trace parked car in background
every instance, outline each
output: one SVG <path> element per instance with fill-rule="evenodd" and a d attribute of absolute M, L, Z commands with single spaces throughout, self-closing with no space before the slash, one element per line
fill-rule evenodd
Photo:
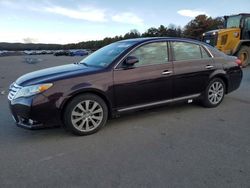
<path fill-rule="evenodd" d="M 34 72 L 24 75 L 17 79 L 10 87 L 10 91 L 8 96 L 10 108 L 17 125 L 32 129 L 46 126 L 62 124 L 69 130 L 78 135 L 86 135 L 94 133 L 101 129 L 106 123 L 108 118 L 126 112 L 179 101 L 186 101 L 191 102 L 194 100 L 200 101 L 205 107 L 216 107 L 223 101 L 224 95 L 236 90 L 240 85 L 242 78 L 241 61 L 235 57 L 226 55 L 211 46 L 201 42 L 188 39 L 178 38 L 141 38 L 116 42 L 100 49 L 87 57 L 78 63 L 55 67 Z"/>
<path fill-rule="evenodd" d="M 5 51 L 0 51 L 0 56 L 17 56 L 24 55 L 24 52 L 22 51 L 13 51 L 3 50 Z"/>
<path fill-rule="evenodd" d="M 89 54 L 88 51 L 84 50 L 71 50 L 70 52 L 70 56 L 87 56 Z"/>
<path fill-rule="evenodd" d="M 26 50 L 22 52 L 26 55 L 40 55 L 53 54 L 53 51 L 51 50 Z"/>
<path fill-rule="evenodd" d="M 5 51 L 0 51 L 0 56 L 5 56 L 6 52 L 7 53 L 9 52 L 7 51 L 3 50 Z"/>
<path fill-rule="evenodd" d="M 68 50 L 59 50 L 55 52 L 54 51 L 54 56 L 70 56 L 71 52 Z"/>

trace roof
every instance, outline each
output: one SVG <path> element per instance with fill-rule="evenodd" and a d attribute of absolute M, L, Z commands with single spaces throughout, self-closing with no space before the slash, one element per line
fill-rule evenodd
<path fill-rule="evenodd" d="M 120 41 L 118 42 L 138 42 L 136 43 L 144 42 L 155 41 L 164 40 L 168 40 L 183 41 L 190 42 L 201 43 L 201 41 L 196 40 L 187 38 L 173 37 L 148 37 L 144 38 L 138 38 L 128 39 Z"/>

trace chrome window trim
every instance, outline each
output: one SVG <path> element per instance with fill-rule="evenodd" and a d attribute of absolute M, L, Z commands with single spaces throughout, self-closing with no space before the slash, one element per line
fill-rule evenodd
<path fill-rule="evenodd" d="M 124 55 L 122 59 L 120 59 L 118 63 L 117 62 L 113 69 L 114 71 L 125 70 L 122 68 L 117 68 L 117 67 L 131 52 L 140 47 L 147 44 L 157 42 L 165 42 L 167 43 L 167 47 L 170 48 L 171 48 L 171 42 L 183 42 L 199 45 L 199 46 L 204 48 L 209 54 L 212 57 L 210 58 L 214 58 L 214 56 L 210 51 L 207 46 L 204 45 L 197 42 L 188 41 L 182 40 L 175 41 L 174 39 L 157 39 L 159 40 L 148 41 L 144 42 L 137 46 L 136 46 L 129 51 Z M 140 66 L 141 67 L 156 65 L 165 64 L 163 63 L 158 63 L 160 64 L 155 64 Z M 171 61 L 169 61 L 170 55 L 172 54 L 168 54 L 168 61 L 167 59 L 166 63 L 171 63 Z M 188 59 L 191 60 L 202 60 L 200 59 Z M 172 62 L 176 62 L 176 60 L 172 60 Z M 180 60 L 183 61 L 187 61 L 185 60 Z M 169 53 L 169 49 L 167 52 Z M 206 59 L 208 58 L 203 58 Z M 136 66 L 135 68 L 137 68 Z"/>
<path fill-rule="evenodd" d="M 211 58 L 214 58 L 213 54 L 211 53 L 207 46 L 203 45 L 201 46 L 204 47 L 206 51 L 210 54 Z"/>

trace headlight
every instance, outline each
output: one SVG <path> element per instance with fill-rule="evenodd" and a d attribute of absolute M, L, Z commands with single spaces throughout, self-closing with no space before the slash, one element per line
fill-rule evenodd
<path fill-rule="evenodd" d="M 48 84 L 43 84 L 28 86 L 21 88 L 17 93 L 14 98 L 25 97 L 31 96 L 42 92 L 47 90 L 48 89 L 54 85 L 51 83 L 46 83 Z"/>

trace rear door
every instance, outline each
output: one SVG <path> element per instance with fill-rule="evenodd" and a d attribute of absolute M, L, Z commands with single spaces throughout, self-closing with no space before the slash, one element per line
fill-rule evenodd
<path fill-rule="evenodd" d="M 215 67 L 213 60 L 207 52 L 205 48 L 196 43 L 177 41 L 171 42 L 171 47 L 173 56 L 174 74 L 174 78 L 173 83 L 174 87 L 173 92 L 173 97 L 176 98 L 192 95 L 200 94 L 206 87 L 207 83 L 209 79 L 209 75 L 214 71 Z"/>

